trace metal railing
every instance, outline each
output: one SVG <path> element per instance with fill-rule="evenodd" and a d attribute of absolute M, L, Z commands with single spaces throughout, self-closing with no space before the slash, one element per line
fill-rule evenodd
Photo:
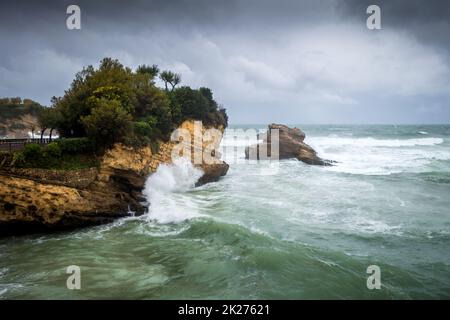
<path fill-rule="evenodd" d="M 44 139 L 36 138 L 27 138 L 25 139 L 0 139 L 0 151 L 14 152 L 23 149 L 26 144 L 34 143 L 35 144 L 46 145 L 50 143 L 51 142 L 49 138 L 42 138 Z M 56 139 L 52 139 L 52 141 L 54 140 Z"/>

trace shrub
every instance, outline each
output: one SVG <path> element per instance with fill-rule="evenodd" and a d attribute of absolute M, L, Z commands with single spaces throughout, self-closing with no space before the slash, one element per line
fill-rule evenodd
<path fill-rule="evenodd" d="M 149 123 L 148 123 L 144 121 L 133 122 L 133 129 L 135 134 L 139 136 L 147 136 L 147 137 L 151 136 L 152 132 L 152 128 Z"/>
<path fill-rule="evenodd" d="M 30 163 L 36 163 L 42 160 L 42 148 L 40 145 L 31 143 L 32 144 L 26 144 L 22 152 L 24 157 L 25 162 Z"/>
<path fill-rule="evenodd" d="M 4 151 L 0 151 L 0 167 L 1 167 L 5 166 L 10 165 L 13 160 L 13 154 L 9 152 Z"/>
<path fill-rule="evenodd" d="M 135 148 L 139 148 L 147 145 L 150 144 L 150 138 L 149 138 L 145 136 L 140 136 L 140 137 L 134 134 L 130 134 L 123 137 L 122 142 L 124 144 L 127 146 Z"/>
<path fill-rule="evenodd" d="M 59 146 L 60 150 L 62 154 L 68 154 L 87 153 L 92 152 L 95 150 L 94 143 L 89 138 L 85 137 L 81 138 L 69 138 L 61 139 L 56 142 Z"/>
<path fill-rule="evenodd" d="M 60 146 L 56 143 L 51 143 L 47 146 L 46 146 L 43 152 L 44 153 L 44 157 L 49 158 L 57 158 L 61 157 L 61 153 L 62 154 Z"/>
<path fill-rule="evenodd" d="M 24 155 L 23 152 L 16 152 L 15 154 L 14 152 L 13 159 L 11 165 L 20 167 L 20 166 L 24 165 L 26 160 Z"/>

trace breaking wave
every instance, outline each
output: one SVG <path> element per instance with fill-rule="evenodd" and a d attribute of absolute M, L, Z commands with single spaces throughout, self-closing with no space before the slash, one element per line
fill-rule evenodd
<path fill-rule="evenodd" d="M 336 165 L 327 169 L 332 171 L 355 174 L 372 175 L 388 175 L 405 172 L 426 172 L 438 160 L 450 160 L 450 150 L 443 145 L 444 139 L 437 137 L 421 138 L 399 139 L 376 139 L 371 137 L 361 138 L 353 138 L 329 136 L 327 137 L 314 137 L 310 139 L 310 143 L 323 158 L 329 159 L 337 161 Z"/>
<path fill-rule="evenodd" d="M 145 219 L 154 220 L 160 223 L 177 223 L 200 215 L 196 204 L 186 192 L 195 187 L 195 184 L 203 173 L 200 169 L 195 168 L 189 160 L 184 158 L 176 159 L 171 165 L 162 164 L 158 167 L 157 171 L 147 179 L 143 193 L 150 205 Z"/>

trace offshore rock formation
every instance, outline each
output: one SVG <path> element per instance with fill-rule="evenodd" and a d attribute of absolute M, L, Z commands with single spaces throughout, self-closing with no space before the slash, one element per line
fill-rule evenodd
<path fill-rule="evenodd" d="M 279 124 L 269 124 L 267 133 L 259 136 L 258 138 L 263 140 L 263 142 L 246 148 L 245 151 L 245 155 L 246 159 L 261 160 L 265 158 L 277 157 L 275 153 L 276 148 L 272 148 L 271 135 L 272 137 L 272 130 L 278 130 L 278 140 L 279 138 L 278 154 L 278 159 L 286 159 L 295 158 L 305 163 L 312 165 L 321 165 L 325 166 L 332 165 L 332 161 L 319 158 L 315 150 L 304 142 L 305 136 L 304 132 L 297 128 L 290 128 L 287 126 Z"/>
<path fill-rule="evenodd" d="M 193 139 L 188 139 L 178 142 L 171 142 L 163 143 L 156 154 L 152 153 L 151 148 L 147 147 L 136 149 L 117 144 L 103 156 L 99 168 L 70 171 L 63 171 L 35 169 L 4 168 L 0 170 L 0 235 L 43 229 L 57 229 L 104 223 L 109 222 L 116 218 L 134 214 L 138 215 L 144 213 L 145 208 L 142 204 L 143 199 L 141 193 L 148 175 L 155 171 L 160 163 L 171 163 L 171 154 L 175 147 L 185 146 L 191 150 L 196 149 L 202 152 L 210 145 L 219 146 L 221 135 L 215 137 L 210 141 L 203 141 L 199 143 Z M 228 165 L 220 160 L 215 159 L 214 163 L 206 163 L 202 160 L 196 166 L 203 170 L 204 174 L 197 184 L 202 184 L 217 180 L 227 173 Z M 194 130 L 198 130 L 193 121 L 185 121 L 180 127 L 194 136 Z M 218 128 L 218 131 L 223 132 L 224 128 Z M 202 128 L 203 132 L 209 128 Z"/>

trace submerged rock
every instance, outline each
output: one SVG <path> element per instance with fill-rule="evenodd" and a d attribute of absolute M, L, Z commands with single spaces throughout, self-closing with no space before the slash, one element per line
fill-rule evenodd
<path fill-rule="evenodd" d="M 282 159 L 286 159 L 295 158 L 305 163 L 312 165 L 318 165 L 327 166 L 332 165 L 333 161 L 323 159 L 317 156 L 317 154 L 315 150 L 304 142 L 305 137 L 305 133 L 298 128 L 289 128 L 288 126 L 279 124 L 270 124 L 266 133 L 262 135 L 258 135 L 258 138 L 263 140 L 263 142 L 245 148 L 245 155 L 246 159 L 262 160 L 266 158 L 271 159 L 277 158 Z M 276 147 L 272 147 L 272 143 L 271 139 L 272 135 L 272 130 L 278 130 L 278 136 L 279 144 L 277 153 Z"/>

